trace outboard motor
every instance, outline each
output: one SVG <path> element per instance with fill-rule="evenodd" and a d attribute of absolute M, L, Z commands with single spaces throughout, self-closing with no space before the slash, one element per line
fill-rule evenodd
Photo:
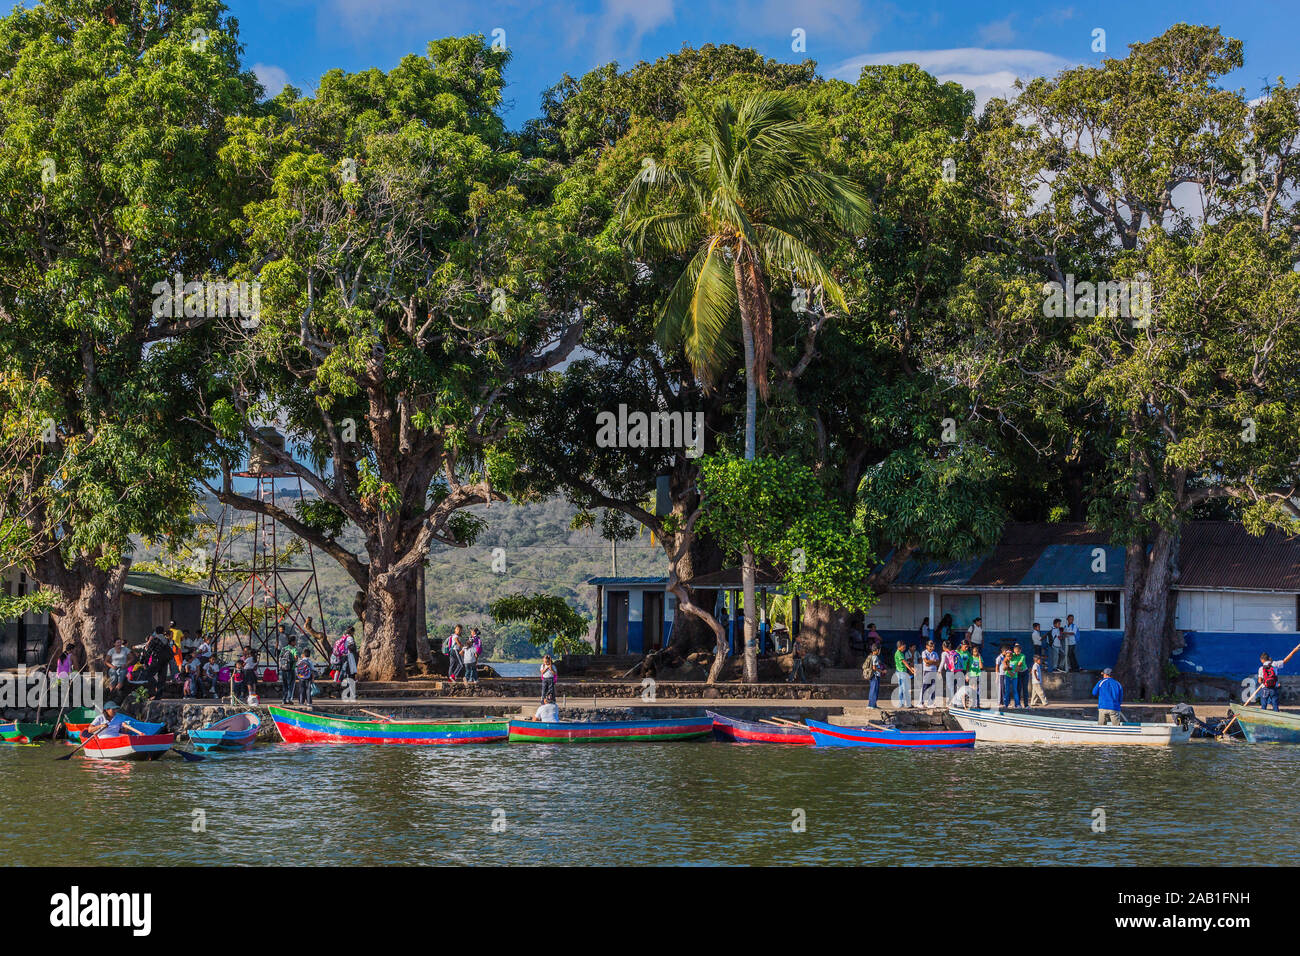
<path fill-rule="evenodd" d="M 1181 729 L 1186 729 L 1204 726 L 1196 716 L 1192 707 L 1186 703 L 1178 703 L 1170 709 L 1169 716 Z"/>

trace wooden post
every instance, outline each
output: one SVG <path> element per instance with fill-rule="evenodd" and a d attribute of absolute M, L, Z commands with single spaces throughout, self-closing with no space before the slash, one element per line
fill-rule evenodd
<path fill-rule="evenodd" d="M 597 584 L 596 589 L 595 620 L 594 647 L 594 651 L 596 655 L 602 654 L 603 624 L 603 585 Z"/>

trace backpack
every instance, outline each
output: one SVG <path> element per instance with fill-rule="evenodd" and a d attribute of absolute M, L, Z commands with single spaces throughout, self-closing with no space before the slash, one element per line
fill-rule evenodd
<path fill-rule="evenodd" d="M 282 672 L 287 674 L 293 671 L 297 657 L 297 655 L 292 648 L 286 647 L 281 653 L 278 662 L 279 667 Z"/>
<path fill-rule="evenodd" d="M 349 652 L 348 645 L 348 636 L 344 634 L 335 644 L 333 648 L 331 663 L 336 661 L 340 662 L 346 658 Z"/>
<path fill-rule="evenodd" d="M 1263 677 L 1263 684 L 1264 688 L 1269 690 L 1276 689 L 1278 682 L 1277 674 L 1275 668 L 1271 665 L 1265 665 L 1262 667 Z"/>
<path fill-rule="evenodd" d="M 304 658 L 298 660 L 295 666 L 295 672 L 297 677 L 301 680 L 310 680 L 313 676 L 312 668 L 309 660 Z"/>

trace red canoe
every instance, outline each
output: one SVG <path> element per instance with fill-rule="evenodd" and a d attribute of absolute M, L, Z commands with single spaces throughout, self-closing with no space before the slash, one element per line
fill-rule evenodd
<path fill-rule="evenodd" d="M 171 749 L 175 741 L 175 734 L 134 735 L 124 734 L 119 736 L 108 737 L 98 736 L 90 738 L 85 745 L 83 752 L 89 757 L 101 759 L 130 759 L 149 760 L 156 759 Z"/>
<path fill-rule="evenodd" d="M 807 728 L 739 720 L 706 710 L 706 714 L 713 720 L 713 731 L 716 738 L 737 742 L 774 743 L 811 746 L 815 743 L 812 734 Z"/>

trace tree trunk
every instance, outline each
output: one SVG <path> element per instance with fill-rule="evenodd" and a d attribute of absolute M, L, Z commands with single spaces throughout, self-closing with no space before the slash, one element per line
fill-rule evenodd
<path fill-rule="evenodd" d="M 405 579 L 396 579 L 389 573 L 372 572 L 366 596 L 365 641 L 362 647 L 359 665 L 359 679 L 367 681 L 402 681 L 406 679 L 406 662 L 407 639 L 410 632 L 411 605 L 410 582 Z"/>
<path fill-rule="evenodd" d="M 422 673 L 429 673 L 432 666 L 432 652 L 429 644 L 425 616 L 424 591 L 424 566 L 420 565 L 415 574 L 413 584 L 408 593 L 409 605 L 407 615 L 406 664 L 422 664 Z"/>
<path fill-rule="evenodd" d="M 51 619 L 59 642 L 73 645 L 78 668 L 87 661 L 94 663 L 107 651 L 118 634 L 121 615 L 121 598 L 129 563 L 105 571 L 97 567 L 91 558 L 82 555 L 69 567 L 65 567 L 61 559 L 56 556 L 41 562 L 32 571 L 38 583 L 57 591 L 58 601 L 51 613 Z M 46 650 L 56 655 L 60 649 L 51 646 Z"/>
<path fill-rule="evenodd" d="M 1148 699 L 1166 690 L 1165 666 L 1171 657 L 1173 638 L 1170 593 L 1175 577 L 1180 533 L 1159 529 L 1151 540 L 1150 557 L 1146 552 L 1146 541 L 1129 545 L 1126 556 L 1125 597 L 1127 611 L 1124 638 L 1117 666 L 1117 675 L 1130 699 Z"/>
<path fill-rule="evenodd" d="M 756 562 L 752 549 L 746 548 L 742 555 L 742 589 L 744 597 L 744 648 L 744 682 L 756 683 L 758 678 L 757 661 L 757 625 L 755 596 L 756 588 Z M 753 461 L 756 456 L 756 412 L 757 398 L 754 333 L 751 324 L 742 313 L 741 322 L 744 351 L 746 382 L 745 461 Z"/>
<path fill-rule="evenodd" d="M 820 602 L 806 601 L 803 606 L 799 639 L 805 650 L 826 659 L 836 666 L 844 664 L 849 657 L 849 628 L 851 613 Z"/>

